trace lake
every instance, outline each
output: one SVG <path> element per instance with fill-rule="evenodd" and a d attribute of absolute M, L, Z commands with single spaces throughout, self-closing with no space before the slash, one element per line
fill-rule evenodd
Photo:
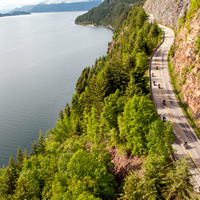
<path fill-rule="evenodd" d="M 9 17 L 0 18 L 0 42 L 1 46 L 0 51 L 0 166 L 8 164 L 10 155 L 16 158 L 18 146 L 20 146 L 22 150 L 27 149 L 30 153 L 32 143 L 38 138 L 40 130 L 44 133 L 55 126 L 58 119 L 59 110 L 64 108 L 67 102 L 70 104 L 72 96 L 75 90 L 76 81 L 85 67 L 93 65 L 96 58 L 106 54 L 108 42 L 112 41 L 113 32 L 109 29 L 101 27 L 85 26 L 79 26 L 74 24 L 75 18 L 85 12 L 61 12 L 59 13 L 40 13 L 23 16 Z"/>

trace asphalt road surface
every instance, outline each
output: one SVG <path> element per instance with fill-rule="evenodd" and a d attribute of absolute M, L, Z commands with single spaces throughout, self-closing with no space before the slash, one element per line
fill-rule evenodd
<path fill-rule="evenodd" d="M 174 133 L 176 136 L 176 141 L 172 145 L 175 151 L 174 155 L 176 159 L 187 156 L 189 157 L 189 161 L 192 163 L 192 167 L 191 171 L 194 176 L 194 181 L 193 183 L 197 191 L 200 185 L 200 141 L 196 133 L 193 129 L 190 124 L 187 120 L 180 106 L 179 105 L 175 95 L 173 89 L 170 78 L 168 68 L 167 58 L 170 48 L 174 41 L 174 33 L 171 29 L 161 25 L 158 26 L 163 30 L 164 34 L 164 41 L 157 49 L 153 54 L 150 66 L 150 83 L 152 98 L 154 102 L 158 114 L 160 114 L 161 118 L 165 117 L 167 121 L 168 120 L 172 122 L 174 129 Z M 188 142 L 188 147 L 186 148 L 183 146 L 184 142 Z M 154 16 L 150 15 L 149 17 L 151 21 Z M 163 100 L 165 100 L 165 105 L 163 105 Z M 158 87 L 160 83 L 160 88 Z M 153 83 L 155 80 L 155 84 Z"/>

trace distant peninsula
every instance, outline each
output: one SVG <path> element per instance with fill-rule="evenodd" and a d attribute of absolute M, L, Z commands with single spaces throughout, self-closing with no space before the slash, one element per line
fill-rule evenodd
<path fill-rule="evenodd" d="M 31 14 L 31 13 L 23 11 L 15 11 L 11 13 L 3 13 L 5 14 L 0 13 L 0 17 L 11 16 L 25 15 L 27 15 Z"/>

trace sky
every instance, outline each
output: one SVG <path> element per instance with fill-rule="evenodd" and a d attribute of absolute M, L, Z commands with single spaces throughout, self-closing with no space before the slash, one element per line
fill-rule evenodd
<path fill-rule="evenodd" d="M 11 10 L 15 9 L 17 7 L 22 7 L 26 5 L 36 5 L 40 3 L 48 3 L 46 4 L 55 3 L 59 3 L 64 2 L 69 3 L 73 2 L 88 1 L 86 0 L 0 0 L 0 12 L 9 12 Z"/>

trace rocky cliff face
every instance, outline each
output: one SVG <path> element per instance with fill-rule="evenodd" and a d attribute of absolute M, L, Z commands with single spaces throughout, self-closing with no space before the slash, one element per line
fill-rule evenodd
<path fill-rule="evenodd" d="M 194 53 L 195 49 L 196 49 L 195 45 L 195 41 L 197 40 L 198 35 L 200 35 L 200 9 L 194 17 L 191 22 L 183 27 L 177 35 L 175 42 L 175 48 L 174 55 L 171 59 L 172 64 L 175 69 L 174 75 L 176 76 L 177 84 L 178 91 L 180 92 L 181 99 L 184 104 L 188 106 L 188 111 L 191 116 L 196 120 L 196 124 L 200 130 L 200 57 Z"/>
<path fill-rule="evenodd" d="M 189 22 L 186 21 L 184 26 L 180 30 L 177 34 L 175 40 L 173 56 L 171 58 L 172 67 L 174 68 L 174 77 L 176 80 L 176 84 L 181 100 L 188 108 L 188 112 L 194 120 L 200 131 L 200 55 L 194 53 L 195 49 L 196 49 L 195 42 L 200 34 L 200 10 L 198 10 L 192 20 Z M 160 23 L 176 28 L 178 27 L 178 20 L 189 7 L 189 0 L 168 0 L 164 1 L 160 0 L 147 0 L 144 7 L 147 13 L 153 13 L 157 21 Z"/>
<path fill-rule="evenodd" d="M 163 24 L 174 28 L 178 28 L 178 19 L 185 13 L 183 12 L 187 12 L 189 6 L 189 2 L 192 0 L 147 0 L 144 6 L 144 10 L 145 9 L 147 13 L 152 13 L 157 21 L 158 22 Z"/>

